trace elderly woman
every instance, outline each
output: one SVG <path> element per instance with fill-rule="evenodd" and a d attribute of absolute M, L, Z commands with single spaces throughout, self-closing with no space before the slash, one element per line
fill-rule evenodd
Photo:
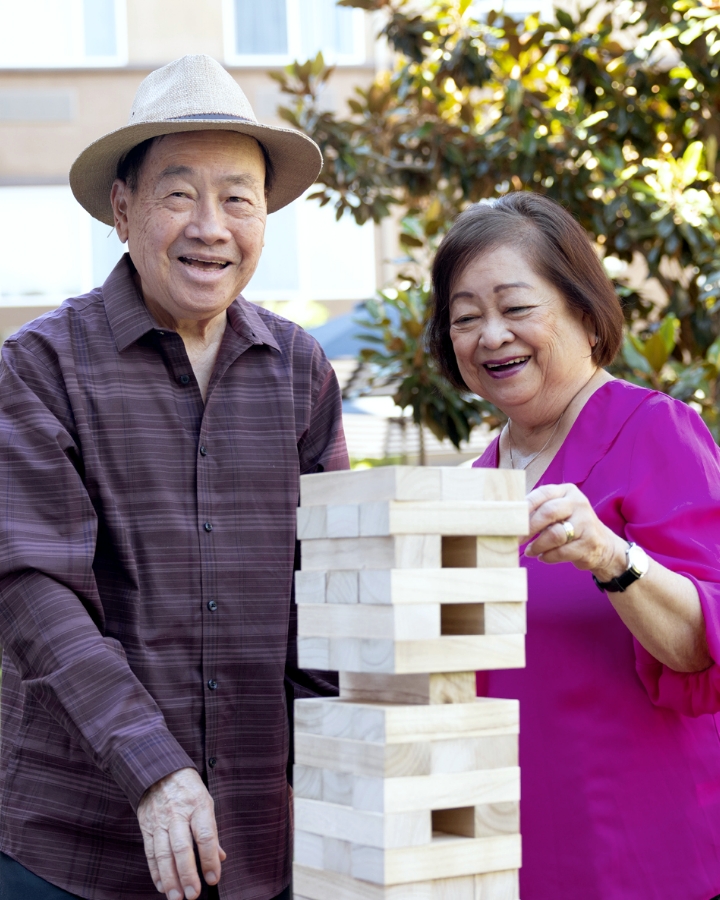
<path fill-rule="evenodd" d="M 532 193 L 513 193 L 493 203 L 475 205 L 460 216 L 441 245 L 433 266 L 434 306 L 429 335 L 433 352 L 451 382 L 492 402 L 508 416 L 506 425 L 475 466 L 523 469 L 527 474 L 531 540 L 520 548 L 529 581 L 527 668 L 489 674 L 480 690 L 489 695 L 521 699 L 522 822 L 524 858 L 521 880 L 522 900 L 710 900 L 720 894 L 720 741 L 714 713 L 720 710 L 720 468 L 720 453 L 700 417 L 684 403 L 611 377 L 605 369 L 620 347 L 623 319 L 619 303 L 584 231 L 558 204 Z"/>

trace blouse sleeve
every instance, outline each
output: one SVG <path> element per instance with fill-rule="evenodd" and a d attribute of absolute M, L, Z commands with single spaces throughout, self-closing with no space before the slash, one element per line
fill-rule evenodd
<path fill-rule="evenodd" d="M 659 662 L 635 639 L 636 670 L 653 703 L 690 716 L 720 712 L 720 550 L 720 451 L 700 416 L 685 404 L 654 393 L 640 407 L 633 417 L 635 426 L 628 460 L 627 485 L 621 504 L 621 513 L 626 522 L 625 537 L 645 549 L 649 556 L 669 569 L 690 579 L 696 586 L 704 614 L 708 646 L 714 664 L 700 673 L 678 673 Z"/>

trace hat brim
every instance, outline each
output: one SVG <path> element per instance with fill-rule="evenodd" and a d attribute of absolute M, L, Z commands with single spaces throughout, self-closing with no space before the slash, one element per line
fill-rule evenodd
<path fill-rule="evenodd" d="M 120 160 L 134 147 L 148 139 L 174 133 L 211 130 L 230 131 L 251 136 L 264 146 L 273 167 L 274 181 L 267 197 L 268 213 L 275 212 L 293 201 L 315 182 L 322 167 L 322 156 L 318 147 L 310 138 L 298 131 L 234 119 L 215 116 L 211 118 L 196 118 L 173 121 L 142 123 L 125 126 L 95 141 L 80 154 L 71 167 L 69 179 L 71 188 L 76 199 L 93 217 L 106 224 L 114 226 L 114 216 L 109 197 Z"/>

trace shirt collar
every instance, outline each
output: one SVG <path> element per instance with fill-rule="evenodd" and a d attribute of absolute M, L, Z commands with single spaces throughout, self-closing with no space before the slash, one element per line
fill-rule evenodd
<path fill-rule="evenodd" d="M 144 335 L 157 327 L 144 302 L 134 282 L 132 261 L 127 253 L 122 257 L 103 284 L 102 291 L 106 312 L 118 351 L 122 352 Z M 228 321 L 233 330 L 242 338 L 252 344 L 265 344 L 280 352 L 279 345 L 254 305 L 239 297 L 228 307 Z"/>

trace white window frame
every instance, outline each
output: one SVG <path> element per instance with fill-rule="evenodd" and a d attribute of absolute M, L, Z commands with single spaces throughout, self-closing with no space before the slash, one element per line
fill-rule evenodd
<path fill-rule="evenodd" d="M 302 48 L 300 42 L 301 0 L 285 0 L 288 41 L 288 52 L 284 54 L 237 54 L 235 45 L 236 21 L 234 0 L 223 0 L 223 30 L 225 61 L 228 65 L 251 68 L 284 66 L 302 57 Z M 330 48 L 320 48 L 327 63 L 339 66 L 353 66 L 367 64 L 365 12 L 361 9 L 352 9 L 353 23 L 353 52 L 349 54 L 337 54 Z"/>
<path fill-rule="evenodd" d="M 85 52 L 85 28 L 83 0 L 64 0 L 69 6 L 69 13 L 72 23 L 73 44 L 70 56 L 64 60 L 55 60 L 45 63 L 41 61 L 11 62 L 0 59 L 0 69 L 55 69 L 123 67 L 128 64 L 127 0 L 114 0 L 116 52 L 113 56 L 87 56 Z"/>

